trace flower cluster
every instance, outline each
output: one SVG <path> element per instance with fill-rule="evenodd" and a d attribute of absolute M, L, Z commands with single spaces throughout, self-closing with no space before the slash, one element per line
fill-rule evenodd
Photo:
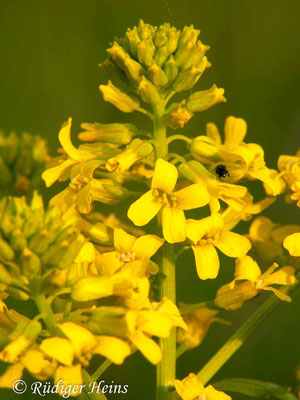
<path fill-rule="evenodd" d="M 46 163 L 49 159 L 46 141 L 40 137 L 24 133 L 19 137 L 14 131 L 7 135 L 0 131 L 0 196 L 9 195 L 13 195 L 20 196 L 30 194 L 36 189 L 41 188 L 41 173 L 43 172 Z"/>

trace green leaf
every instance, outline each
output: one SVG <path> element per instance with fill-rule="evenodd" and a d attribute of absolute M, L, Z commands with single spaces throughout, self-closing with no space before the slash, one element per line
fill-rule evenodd
<path fill-rule="evenodd" d="M 284 400 L 297 400 L 297 398 L 290 392 L 291 388 L 281 386 L 274 383 L 266 382 L 252 379 L 237 378 L 233 379 L 227 379 L 219 381 L 212 384 L 216 389 L 224 391 L 230 391 L 239 393 L 247 395 L 251 397 L 264 398 L 268 399 L 273 398 Z"/>

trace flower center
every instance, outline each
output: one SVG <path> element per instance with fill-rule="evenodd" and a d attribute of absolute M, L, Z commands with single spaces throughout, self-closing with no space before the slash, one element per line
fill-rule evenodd
<path fill-rule="evenodd" d="M 121 262 L 126 263 L 134 261 L 136 258 L 136 253 L 132 252 L 127 252 L 129 253 L 121 253 L 117 254 L 117 257 Z"/>
<path fill-rule="evenodd" d="M 71 181 L 69 185 L 74 191 L 79 192 L 89 183 L 89 178 L 80 175 L 76 175 Z"/>
<path fill-rule="evenodd" d="M 160 203 L 164 206 L 175 207 L 178 205 L 176 196 L 175 196 L 172 194 L 168 194 L 165 192 L 159 189 L 156 188 L 152 190 L 152 194 L 154 201 Z"/>
<path fill-rule="evenodd" d="M 214 230 L 205 234 L 203 238 L 198 241 L 197 245 L 203 246 L 208 245 L 216 245 L 219 240 L 220 234 L 220 230 Z"/>

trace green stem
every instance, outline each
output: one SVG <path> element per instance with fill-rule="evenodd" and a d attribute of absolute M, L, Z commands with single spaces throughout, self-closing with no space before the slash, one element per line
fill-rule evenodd
<path fill-rule="evenodd" d="M 49 332 L 50 333 L 55 335 L 58 333 L 57 330 L 55 318 L 51 307 L 49 303 L 43 294 L 37 294 L 37 295 L 33 297 L 33 299 L 38 309 L 42 316 L 44 322 Z"/>
<path fill-rule="evenodd" d="M 171 136 L 167 139 L 167 143 L 169 144 L 174 141 L 176 140 L 180 140 L 184 141 L 189 144 L 189 143 L 193 142 L 191 141 L 193 140 L 183 135 L 177 134 Z"/>
<path fill-rule="evenodd" d="M 162 360 L 157 367 L 157 391 L 156 400 L 168 400 L 173 398 L 170 389 L 176 376 L 176 329 L 172 328 L 170 336 L 166 339 L 160 339 L 159 341 L 162 351 Z M 176 304 L 175 268 L 175 260 L 174 249 L 172 245 L 165 243 L 159 255 L 159 264 L 162 277 L 160 284 L 160 297 L 162 300 L 165 296 Z M 156 159 L 161 157 L 163 158 L 167 155 L 168 149 L 166 134 L 166 127 L 162 118 L 165 108 L 163 101 L 154 107 L 153 106 L 154 116 L 154 138 L 156 145 Z M 158 217 L 158 223 L 161 230 L 161 214 Z"/>
<path fill-rule="evenodd" d="M 97 369 L 92 375 L 91 377 L 92 381 L 94 381 L 98 380 L 101 375 L 107 370 L 112 363 L 112 361 L 108 359 L 106 359 Z"/>
<path fill-rule="evenodd" d="M 183 354 L 190 348 L 189 345 L 188 341 L 185 341 L 181 343 L 177 348 L 176 355 L 176 359 L 177 359 Z"/>
<path fill-rule="evenodd" d="M 181 314 L 184 314 L 188 312 L 206 307 L 211 307 L 209 306 L 216 307 L 214 299 L 209 301 L 198 303 L 191 304 L 184 306 L 180 307 L 179 310 Z"/>
<path fill-rule="evenodd" d="M 92 378 L 84 368 L 82 371 L 83 380 L 85 385 L 85 386 L 83 390 L 86 396 L 91 399 L 94 400 L 107 400 L 107 397 L 102 393 L 101 389 L 100 389 L 97 394 L 97 386 L 92 390 L 94 386 L 93 386 L 95 381 Z"/>
<path fill-rule="evenodd" d="M 281 302 L 275 295 L 271 295 L 259 308 L 233 335 L 208 362 L 203 368 L 199 371 L 198 376 L 201 381 L 204 386 L 230 358 L 243 344 L 246 339 L 255 331 Z"/>

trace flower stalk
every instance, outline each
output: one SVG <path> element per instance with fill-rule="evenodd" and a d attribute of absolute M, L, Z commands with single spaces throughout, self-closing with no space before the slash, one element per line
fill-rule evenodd
<path fill-rule="evenodd" d="M 171 398 L 171 393 L 169 390 L 169 386 L 173 384 L 173 382 L 176 377 L 176 328 L 173 327 L 170 335 L 167 339 L 161 338 L 159 341 L 162 351 L 162 360 L 157 367 L 157 400 L 166 400 Z M 160 282 L 160 298 L 162 299 L 166 297 L 176 304 L 176 291 L 175 268 L 175 258 L 174 249 L 171 244 L 165 243 L 159 255 L 159 262 L 158 262 L 162 278 Z M 156 158 L 165 157 L 168 151 L 168 147 L 166 133 L 166 127 L 163 121 L 162 116 L 164 112 L 164 105 L 163 101 L 158 105 L 153 107 L 154 111 L 154 138 L 156 146 Z M 161 212 L 158 215 L 158 224 L 161 230 Z"/>
<path fill-rule="evenodd" d="M 257 310 L 227 341 L 214 355 L 198 373 L 198 376 L 201 382 L 205 385 L 244 343 L 246 339 L 260 327 L 260 326 L 281 303 L 280 299 L 276 295 L 271 295 Z M 283 288 L 282 292 L 288 292 L 290 288 Z"/>

